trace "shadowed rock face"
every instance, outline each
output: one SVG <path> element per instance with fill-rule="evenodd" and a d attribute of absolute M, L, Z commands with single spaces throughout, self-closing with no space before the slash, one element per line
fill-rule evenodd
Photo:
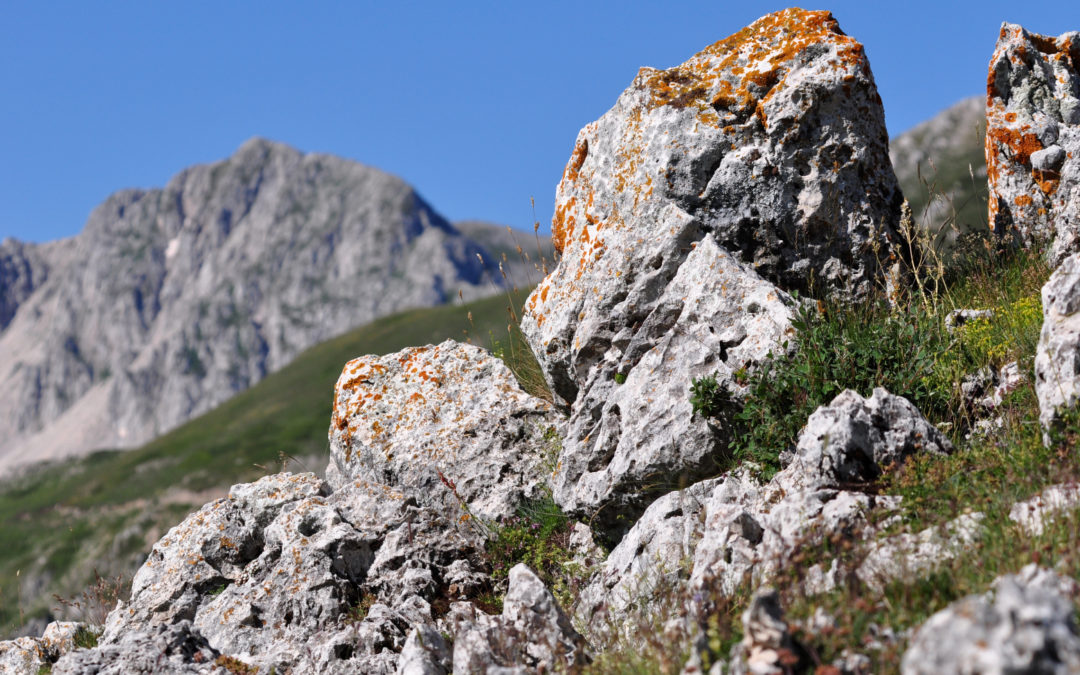
<path fill-rule="evenodd" d="M 1056 265 L 1067 255 L 1080 250 L 1080 32 L 1070 32 L 1055 38 L 1028 32 L 1019 25 L 1004 23 L 989 66 L 986 105 L 987 117 L 986 156 L 989 184 L 989 222 L 999 237 L 1017 238 L 1026 245 L 1048 245 L 1051 263 Z"/>
<path fill-rule="evenodd" d="M 490 292 L 492 276 L 476 256 L 484 250 L 456 231 L 400 179 L 362 165 L 327 155 L 303 154 L 287 146 L 255 139 L 225 161 L 186 169 L 161 190 L 116 192 L 92 213 L 84 231 L 73 239 L 40 246 L 0 245 L 0 328 L 17 309 L 0 339 L 0 467 L 97 448 L 135 446 L 213 407 L 289 362 L 303 348 L 405 307 L 438 305 L 462 290 L 467 298 Z"/>
<path fill-rule="evenodd" d="M 890 164 L 883 111 L 862 46 L 842 32 L 830 14 L 793 9 L 771 14 L 666 72 L 644 67 L 610 111 L 581 131 L 557 192 L 552 234 L 561 262 L 529 298 L 522 326 L 556 394 L 572 407 L 556 499 L 572 512 L 589 515 L 603 508 L 614 518 L 634 518 L 645 505 L 623 499 L 660 479 L 676 485 L 681 475 L 693 479 L 725 440 L 711 435 L 704 420 L 691 421 L 687 395 L 691 378 L 717 371 L 732 393 L 731 374 L 781 350 L 790 328 L 789 289 L 844 299 L 862 298 L 883 281 L 883 266 L 891 265 L 902 197 Z M 655 442 L 639 455 L 633 427 L 648 429 Z M 710 286 L 708 302 L 690 301 L 686 287 Z"/>

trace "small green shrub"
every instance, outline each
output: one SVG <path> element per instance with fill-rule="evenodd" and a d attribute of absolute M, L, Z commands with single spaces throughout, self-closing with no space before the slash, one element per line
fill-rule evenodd
<path fill-rule="evenodd" d="M 779 469 L 779 453 L 794 446 L 797 435 L 811 413 L 846 389 L 853 389 L 867 397 L 878 385 L 910 399 L 930 419 L 943 417 L 952 394 L 950 378 L 939 366 L 940 355 L 948 350 L 950 340 L 940 323 L 923 305 L 912 305 L 906 312 L 892 312 L 884 302 L 872 302 L 853 311 L 821 306 L 820 311 L 804 305 L 798 312 L 793 325 L 798 332 L 797 345 L 792 353 L 769 361 L 749 375 L 743 407 L 732 415 L 734 438 L 729 449 L 732 460 L 757 462 L 767 478 Z M 695 411 L 707 417 L 717 417 L 729 404 L 729 395 L 713 376 L 692 381 L 691 402 Z"/>
<path fill-rule="evenodd" d="M 100 633 L 92 628 L 84 625 L 78 627 L 73 636 L 73 642 L 76 648 L 92 649 L 97 646 Z"/>
<path fill-rule="evenodd" d="M 492 570 L 492 577 L 497 582 L 506 579 L 511 568 L 516 564 L 523 563 L 533 570 L 564 606 L 570 606 L 577 593 L 583 573 L 572 560 L 569 544 L 572 523 L 553 500 L 549 497 L 522 507 L 515 516 L 490 526 L 491 534 L 487 544 L 486 555 Z"/>

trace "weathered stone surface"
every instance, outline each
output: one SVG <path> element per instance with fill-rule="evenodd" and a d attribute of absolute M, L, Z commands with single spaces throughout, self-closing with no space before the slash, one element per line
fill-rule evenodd
<path fill-rule="evenodd" d="M 743 639 L 734 649 L 729 667 L 731 675 L 783 675 L 790 672 L 799 672 L 809 664 L 809 658 L 804 649 L 792 636 L 783 615 L 778 593 L 769 587 L 756 590 L 749 606 L 744 612 L 742 618 L 744 633 Z"/>
<path fill-rule="evenodd" d="M 575 630 L 569 618 L 539 578 L 522 563 L 510 570 L 508 589 L 501 616 L 486 615 L 467 604 L 458 605 L 452 612 L 451 622 L 454 628 L 453 673 L 559 672 L 568 667 L 584 665 L 589 659 L 584 638 Z"/>
<path fill-rule="evenodd" d="M 784 290 L 798 289 L 847 298 L 865 296 L 883 276 L 879 260 L 889 260 L 902 200 L 889 161 L 881 104 L 861 45 L 842 33 L 830 14 L 792 9 L 768 15 L 734 36 L 710 46 L 681 65 L 663 72 L 645 67 L 608 113 L 581 131 L 558 189 L 553 231 L 561 262 L 528 299 L 522 327 L 556 394 L 573 407 L 556 487 L 556 500 L 572 512 L 598 517 L 601 525 L 614 529 L 619 515 L 633 520 L 653 497 L 678 486 L 678 475 L 702 476 L 724 434 L 710 435 L 706 420 L 690 419 L 686 393 L 692 378 L 715 371 L 734 395 L 733 373 L 779 351 L 789 330 L 790 302 Z"/>
<path fill-rule="evenodd" d="M 429 625 L 418 625 L 413 628 L 406 641 L 398 660 L 396 675 L 447 675 L 452 672 L 453 667 L 451 646 L 437 629 Z"/>
<path fill-rule="evenodd" d="M 798 439 L 794 460 L 767 483 L 762 483 L 745 467 L 657 499 L 617 545 L 581 594 L 574 613 L 591 634 L 606 636 L 620 628 L 631 610 L 647 606 L 655 592 L 673 590 L 677 598 L 681 592 L 693 612 L 708 613 L 711 594 L 730 595 L 740 589 L 768 583 L 797 550 L 838 533 L 854 533 L 855 539 L 871 539 L 879 527 L 867 517 L 871 511 L 896 511 L 901 498 L 854 491 L 878 477 L 888 465 L 900 465 L 914 453 L 942 453 L 952 450 L 948 442 L 910 403 L 879 388 L 867 399 L 847 390 L 814 413 Z M 939 532 L 933 531 L 890 540 L 872 547 L 874 565 L 856 571 L 869 580 L 885 579 L 932 568 L 935 556 L 956 552 L 978 535 L 978 513 Z M 837 584 L 836 562 L 805 569 L 804 590 L 808 593 L 825 592 Z M 911 556 L 912 570 L 895 562 L 894 556 Z"/>
<path fill-rule="evenodd" d="M 307 347 L 404 308 L 442 304 L 462 290 L 466 298 L 487 294 L 503 282 L 493 256 L 454 229 L 405 182 L 375 169 L 329 155 L 305 154 L 281 144 L 254 138 L 226 160 L 183 170 L 162 189 L 120 191 L 93 211 L 81 235 L 42 246 L 0 243 L 0 473 L 12 465 L 97 449 L 135 446 L 213 407 L 288 363 Z"/>
<path fill-rule="evenodd" d="M 990 593 L 966 597 L 932 616 L 915 634 L 902 660 L 901 671 L 905 675 L 936 675 L 942 673 L 1016 673 L 1063 674 L 1080 672 L 1080 645 L 1071 598 L 1076 596 L 1076 584 L 1031 563 L 1017 574 L 998 577 Z"/>
<path fill-rule="evenodd" d="M 70 652 L 64 656 L 53 666 L 51 673 L 55 675 L 127 675 L 133 673 L 224 674 L 229 671 L 215 665 L 219 652 L 211 647 L 204 636 L 186 619 L 173 624 L 158 624 L 128 631 L 117 641 L 91 650 L 81 649 Z"/>
<path fill-rule="evenodd" d="M 335 387 L 334 414 L 330 429 L 331 461 L 328 470 L 328 482 L 337 486 L 356 478 L 388 485 L 418 499 L 421 503 L 440 506 L 448 513 L 462 514 L 462 500 L 473 515 L 489 519 L 512 515 L 523 500 L 539 498 L 544 461 L 552 462 L 559 418 L 551 405 L 522 391 L 508 367 L 484 349 L 448 340 L 437 346 L 409 348 L 389 356 L 364 356 L 347 363 Z"/>
<path fill-rule="evenodd" d="M 18 675 L 25 673 L 33 674 L 38 673 L 41 668 L 50 666 L 63 655 L 75 648 L 74 637 L 77 630 L 85 625 L 77 622 L 51 622 L 45 628 L 40 638 L 36 637 L 22 637 L 7 641 L 0 641 L 0 673 Z"/>
<path fill-rule="evenodd" d="M 1063 512 L 1074 510 L 1080 506 L 1080 484 L 1074 483 L 1047 486 L 1037 495 L 1027 500 L 1015 503 L 1010 510 L 1009 518 L 1034 537 L 1042 534 L 1050 523 Z"/>
<path fill-rule="evenodd" d="M 1080 250 L 1080 32 L 1067 33 L 1055 38 L 1028 32 L 1019 25 L 1004 23 L 989 68 L 987 83 L 987 119 L 986 154 L 989 184 L 989 222 L 1000 237 L 1015 237 L 1026 245 L 1047 244 L 1051 263 L 1057 265 L 1065 256 Z"/>
<path fill-rule="evenodd" d="M 898 579 L 916 578 L 932 571 L 939 566 L 969 550 L 982 535 L 983 514 L 978 512 L 963 515 L 938 527 L 928 528 L 918 533 L 904 533 L 874 542 L 869 546 L 864 559 L 855 571 L 857 577 L 871 589 L 880 590 L 889 582 Z"/>
<path fill-rule="evenodd" d="M 1060 421 L 1061 415 L 1076 407 L 1080 392 L 1080 254 L 1074 254 L 1065 259 L 1042 288 L 1043 323 L 1035 357 L 1035 387 L 1040 409 L 1040 421 L 1044 428 L 1044 441 L 1050 443 L 1050 432 Z"/>
<path fill-rule="evenodd" d="M 478 559 L 484 542 L 475 530 L 461 527 L 452 513 L 450 519 L 382 485 L 355 480 L 330 494 L 329 486 L 310 474 L 280 474 L 233 488 L 228 498 L 211 502 L 168 533 L 156 546 L 134 579 L 131 600 L 110 613 L 101 642 L 105 647 L 122 644 L 130 635 L 151 627 L 190 621 L 213 649 L 268 671 L 393 673 L 411 627 L 435 622 L 433 604 L 466 599 L 491 586 Z M 364 615 L 355 613 L 358 606 L 370 606 Z"/>
<path fill-rule="evenodd" d="M 573 405 L 553 486 L 556 499 L 566 511 L 589 516 L 595 525 L 614 531 L 625 530 L 653 496 L 716 472 L 716 458 L 725 445 L 728 431 L 694 413 L 688 396 L 693 378 L 715 374 L 721 385 L 735 397 L 741 388 L 736 382 L 735 372 L 762 362 L 773 351 L 783 351 L 782 341 L 791 336 L 792 300 L 717 245 L 708 234 L 690 252 L 639 327 L 626 327 L 610 341 L 601 361 L 592 366 Z"/>
<path fill-rule="evenodd" d="M 613 629 L 620 627 L 620 620 L 632 610 L 639 612 L 648 620 L 651 610 L 662 613 L 665 608 L 658 605 L 655 598 L 667 589 L 677 588 L 684 580 L 703 529 L 705 500 L 722 479 L 712 479 L 697 483 L 685 489 L 669 493 L 654 501 L 607 557 L 596 576 L 580 593 L 575 610 L 576 619 L 591 636 L 600 636 L 606 641 L 615 637 Z"/>
<path fill-rule="evenodd" d="M 836 396 L 829 405 L 820 407 L 811 415 L 799 436 L 795 459 L 789 469 L 791 484 L 806 488 L 866 483 L 877 478 L 883 467 L 902 464 L 910 455 L 922 452 L 945 454 L 952 453 L 952 445 L 940 431 L 926 420 L 908 399 L 894 395 L 880 387 L 874 389 L 871 397 L 865 398 L 850 389 Z"/>

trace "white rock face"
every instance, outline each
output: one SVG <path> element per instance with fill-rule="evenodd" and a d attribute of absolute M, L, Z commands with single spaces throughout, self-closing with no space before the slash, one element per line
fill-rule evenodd
<path fill-rule="evenodd" d="M 1040 409 L 1040 421 L 1044 428 L 1044 442 L 1050 443 L 1050 430 L 1059 422 L 1061 414 L 1076 407 L 1080 392 L 1080 254 L 1073 254 L 1065 259 L 1042 288 L 1041 295 L 1044 319 L 1035 357 L 1035 387 Z"/>
<path fill-rule="evenodd" d="M 989 66 L 987 96 L 987 121 L 986 154 L 989 185 L 989 222 L 999 236 L 1017 238 L 1026 245 L 1045 244 L 1052 264 L 1056 265 L 1069 254 L 1080 250 L 1080 32 L 1070 32 L 1055 38 L 1028 32 L 1019 25 L 1004 23 Z"/>
<path fill-rule="evenodd" d="M 40 669 L 55 663 L 61 656 L 75 649 L 74 638 L 76 631 L 85 625 L 75 622 L 51 622 L 45 628 L 40 638 L 32 637 L 22 637 L 7 641 L 0 642 L 0 673 L 16 675 L 38 673 Z"/>
<path fill-rule="evenodd" d="M 545 457 L 553 464 L 560 418 L 549 404 L 522 391 L 508 368 L 486 350 L 449 340 L 439 345 L 411 348 L 384 357 L 364 356 L 347 363 L 336 385 L 334 413 L 329 433 L 331 456 L 327 480 L 336 487 L 357 478 L 386 485 L 415 497 L 420 503 L 440 506 L 445 513 L 463 515 L 462 500 L 468 505 L 468 513 L 487 519 L 513 515 L 524 500 L 540 497 Z"/>
<path fill-rule="evenodd" d="M 585 641 L 538 577 L 522 563 L 510 569 L 508 589 L 501 616 L 490 616 L 477 611 L 469 605 L 461 604 L 452 609 L 451 622 L 454 626 L 453 673 L 512 673 L 557 672 L 588 663 Z"/>
<path fill-rule="evenodd" d="M 999 577 L 989 593 L 965 598 L 932 616 L 915 634 L 902 660 L 901 671 L 904 675 L 937 675 L 941 673 L 1031 673 L 1064 674 L 1080 672 L 1080 640 L 1075 623 L 1073 603 L 1067 598 L 1076 593 L 1075 583 L 1031 563 L 1017 574 Z"/>
<path fill-rule="evenodd" d="M 120 191 L 96 208 L 79 236 L 37 247 L 9 241 L 0 246 L 0 468 L 97 449 L 136 446 L 213 407 L 291 361 L 301 350 L 376 318 L 409 307 L 439 305 L 460 291 L 473 298 L 502 283 L 493 256 L 485 267 L 476 256 L 485 250 L 455 230 L 405 182 L 372 168 L 327 155 L 305 154 L 280 144 L 254 138 L 223 162 L 187 168 L 162 189 Z"/>
<path fill-rule="evenodd" d="M 691 378 L 715 371 L 732 393 L 731 374 L 783 349 L 783 340 L 789 336 L 790 300 L 784 291 L 795 289 L 843 298 L 863 297 L 884 277 L 880 262 L 890 258 L 902 200 L 889 160 L 881 104 L 861 45 L 841 32 L 830 14 L 793 9 L 771 14 L 666 72 L 644 67 L 608 113 L 581 131 L 557 192 L 552 238 L 563 258 L 528 300 L 522 327 L 556 394 L 572 407 L 555 497 L 570 512 L 594 518 L 617 537 L 654 497 L 705 474 L 726 440 L 724 432 L 712 434 L 705 420 L 689 419 L 687 394 Z"/>
<path fill-rule="evenodd" d="M 130 640 L 131 635 L 190 620 L 193 630 L 215 650 L 267 671 L 393 673 L 411 627 L 434 623 L 432 602 L 472 598 L 489 583 L 478 557 L 484 543 L 476 532 L 415 503 L 387 487 L 354 480 L 331 494 L 328 485 L 309 474 L 277 474 L 251 484 L 234 486 L 228 498 L 209 503 L 159 540 L 133 581 L 131 600 L 110 613 L 101 643 L 106 650 Z M 354 607 L 369 606 L 365 615 L 355 614 Z"/>
<path fill-rule="evenodd" d="M 1037 495 L 1027 500 L 1015 503 L 1010 510 L 1009 518 L 1032 536 L 1040 536 L 1051 522 L 1062 513 L 1075 509 L 1080 505 L 1080 484 L 1069 483 L 1048 486 Z"/>
<path fill-rule="evenodd" d="M 878 477 L 886 466 L 901 464 L 914 453 L 951 453 L 951 445 L 910 403 L 879 388 L 867 399 L 847 390 L 814 413 L 800 435 L 794 460 L 767 483 L 758 482 L 745 467 L 655 500 L 612 552 L 582 594 L 575 615 L 593 631 L 605 631 L 656 588 L 684 586 L 695 611 L 707 612 L 710 593 L 733 594 L 739 589 L 766 584 L 797 550 L 840 532 L 858 532 L 860 537 L 872 537 L 877 531 L 867 517 L 871 511 L 893 511 L 899 506 L 900 497 L 870 495 L 854 491 Z M 978 516 L 971 516 L 973 523 L 957 523 L 955 535 L 933 532 L 888 542 L 875 548 L 874 565 L 859 572 L 874 581 L 930 569 L 934 562 L 931 556 L 954 552 L 977 535 Z M 823 592 L 834 586 L 836 568 L 818 564 L 806 571 L 805 592 Z M 894 556 L 911 556 L 914 568 L 894 564 Z"/>

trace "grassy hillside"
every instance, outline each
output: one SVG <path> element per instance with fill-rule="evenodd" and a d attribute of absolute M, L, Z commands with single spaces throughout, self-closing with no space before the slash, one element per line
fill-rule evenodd
<path fill-rule="evenodd" d="M 58 606 L 52 595 L 67 597 L 83 588 L 97 569 L 103 576 L 130 575 L 155 540 L 185 515 L 213 497 L 224 494 L 229 486 L 282 470 L 323 472 L 328 460 L 327 430 L 331 414 L 333 385 L 346 361 L 359 355 L 391 353 L 407 346 L 441 342 L 448 338 L 471 339 L 475 344 L 508 346 L 509 303 L 519 308 L 528 291 L 505 294 L 463 305 L 413 310 L 390 316 L 307 350 L 288 366 L 210 412 L 138 449 L 120 452 L 107 451 L 45 467 L 0 486 L 0 622 L 0 630 L 7 636 L 30 620 Z M 523 358 L 518 337 L 510 354 Z"/>

